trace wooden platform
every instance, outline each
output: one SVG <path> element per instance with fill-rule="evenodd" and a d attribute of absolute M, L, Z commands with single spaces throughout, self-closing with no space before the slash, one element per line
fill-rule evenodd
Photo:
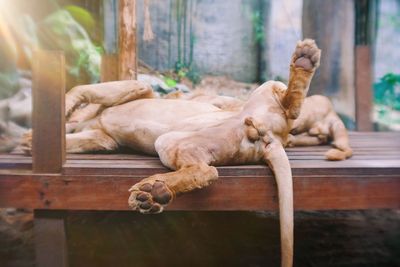
<path fill-rule="evenodd" d="M 139 155 L 120 154 L 84 155 L 69 155 L 61 175 L 41 175 L 31 173 L 31 158 L 20 154 L 0 155 L 0 207 L 19 207 L 37 209 L 94 210 L 127 210 L 128 188 L 139 180 L 150 175 L 169 171 L 160 162 L 158 158 Z M 294 197 L 295 209 L 300 210 L 359 209 L 382 208 L 400 208 L 400 133 L 351 133 L 351 143 L 354 149 L 354 155 L 351 159 L 340 162 L 329 162 L 324 160 L 324 154 L 327 150 L 328 146 L 287 148 L 294 177 Z M 220 179 L 208 188 L 184 195 L 176 200 L 167 210 L 277 210 L 277 194 L 275 181 L 268 167 L 259 165 L 219 167 Z"/>

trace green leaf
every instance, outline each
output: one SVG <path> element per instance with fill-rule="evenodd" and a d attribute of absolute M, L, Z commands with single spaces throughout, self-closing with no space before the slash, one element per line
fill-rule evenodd
<path fill-rule="evenodd" d="M 73 76 L 77 83 L 94 83 L 99 81 L 100 73 L 101 49 L 93 44 L 87 32 L 82 25 L 78 23 L 70 13 L 65 10 L 59 10 L 46 17 L 43 21 L 39 23 L 38 34 L 42 48 L 49 49 L 63 50 L 66 55 L 68 73 Z"/>
<path fill-rule="evenodd" d="M 167 85 L 169 87 L 175 87 L 177 84 L 177 82 L 173 79 L 169 77 L 166 77 L 165 76 L 164 81 Z"/>
<path fill-rule="evenodd" d="M 95 30 L 96 23 L 94 18 L 93 17 L 90 12 L 83 8 L 75 5 L 69 5 L 64 7 L 65 10 L 69 12 L 74 19 L 81 25 L 83 26 L 85 30 L 89 33 Z"/>

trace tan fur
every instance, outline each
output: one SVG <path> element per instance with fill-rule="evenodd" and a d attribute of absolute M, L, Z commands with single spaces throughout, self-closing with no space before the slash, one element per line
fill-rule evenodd
<path fill-rule="evenodd" d="M 310 72 L 310 69 L 315 68 L 319 66 L 320 50 L 316 46 L 314 40 L 306 40 L 302 45 L 297 47 L 295 52 L 292 57 L 292 62 L 290 68 L 289 84 L 293 84 L 286 92 L 282 102 L 283 107 L 287 109 L 288 114 L 287 115 L 289 119 L 297 119 L 300 113 L 302 104 L 307 94 L 309 86 L 313 72 Z M 310 60 L 307 60 L 301 55 L 306 51 L 312 55 L 311 61 L 317 62 L 313 67 L 310 63 Z M 303 68 L 297 68 L 300 64 Z M 305 85 L 306 90 L 304 90 L 304 84 Z"/>
<path fill-rule="evenodd" d="M 343 123 L 335 112 L 331 103 L 327 97 L 317 95 L 306 98 L 303 105 L 298 119 L 294 121 L 288 143 L 288 146 L 317 145 L 328 143 L 329 139 L 332 139 L 332 145 L 334 148 L 328 151 L 325 155 L 328 160 L 342 160 L 351 157 L 352 151 L 349 144 L 348 133 Z"/>
<path fill-rule="evenodd" d="M 140 98 L 151 98 L 153 95 L 152 89 L 150 85 L 131 80 L 132 81 L 120 81 L 97 84 L 83 85 L 74 87 L 67 93 L 66 104 L 66 113 L 69 118 L 73 111 L 83 103 L 88 103 L 102 105 L 106 107 L 115 106 Z"/>
<path fill-rule="evenodd" d="M 177 195 L 207 186 L 219 177 L 215 166 L 258 163 L 263 161 L 272 168 L 278 184 L 281 228 L 282 266 L 287 267 L 292 266 L 293 248 L 293 205 L 292 176 L 288 159 L 282 147 L 291 141 L 289 133 L 297 123 L 292 120 L 301 116 L 301 108 L 312 77 L 319 63 L 320 51 L 313 40 L 305 40 L 298 43 L 290 65 L 290 80 L 287 88 L 283 83 L 272 81 L 265 83 L 255 90 L 247 101 L 237 109 L 229 111 L 216 104 L 205 103 L 193 100 L 171 99 L 142 99 L 153 97 L 148 85 L 133 81 L 124 81 L 77 87 L 69 92 L 66 99 L 67 114 L 71 115 L 75 109 L 83 103 L 99 104 L 105 108 L 100 114 L 91 119 L 91 123 L 67 136 L 67 152 L 87 152 L 95 150 L 114 149 L 118 146 L 127 146 L 146 153 L 159 156 L 163 164 L 174 171 L 166 174 L 157 174 L 142 180 L 130 188 L 129 206 L 143 213 L 157 213 L 162 211 Z M 335 126 L 331 126 L 332 131 L 337 137 L 335 141 L 339 150 L 346 147 L 342 134 L 335 130 Z M 307 129 L 307 125 L 315 125 L 305 117 L 296 127 Z M 325 116 L 322 120 L 333 120 Z"/>

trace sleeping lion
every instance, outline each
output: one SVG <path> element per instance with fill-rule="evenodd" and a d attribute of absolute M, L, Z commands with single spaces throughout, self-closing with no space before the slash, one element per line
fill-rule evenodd
<path fill-rule="evenodd" d="M 105 150 L 111 151 L 123 146 L 152 155 L 157 155 L 165 166 L 172 170 L 168 173 L 156 174 L 145 178 L 130 188 L 129 206 L 133 209 L 145 213 L 159 213 L 180 194 L 208 186 L 219 177 L 215 166 L 228 165 L 264 163 L 269 165 L 273 171 L 278 187 L 281 236 L 282 267 L 292 266 L 293 256 L 293 195 L 291 167 L 284 146 L 317 145 L 332 142 L 333 148 L 326 153 L 326 158 L 330 160 L 342 160 L 351 156 L 352 152 L 349 145 L 347 132 L 342 122 L 334 111 L 328 99 L 322 96 L 305 97 L 316 69 L 319 65 L 321 52 L 313 40 L 298 41 L 290 63 L 290 75 L 288 85 L 275 81 L 268 81 L 254 91 L 246 102 L 240 103 L 233 108 L 226 108 L 232 99 L 222 97 L 190 99 L 162 99 L 154 98 L 152 88 L 147 84 L 136 81 L 121 81 L 98 84 L 78 86 L 68 92 L 66 98 L 66 111 L 68 118 L 66 141 L 67 153 L 82 153 Z M 31 137 L 27 136 L 23 144 L 26 151 L 31 149 Z M 91 103 L 83 112 L 73 112 L 84 103 Z"/>

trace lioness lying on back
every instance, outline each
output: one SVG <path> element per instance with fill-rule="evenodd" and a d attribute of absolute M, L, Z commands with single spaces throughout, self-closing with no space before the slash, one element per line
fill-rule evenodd
<path fill-rule="evenodd" d="M 282 266 L 292 266 L 293 248 L 293 204 L 292 175 L 288 159 L 283 146 L 292 145 L 320 144 L 333 137 L 336 148 L 327 154 L 328 159 L 343 159 L 351 155 L 346 129 L 327 102 L 312 98 L 304 101 L 312 77 L 319 64 L 320 51 L 313 40 L 305 40 L 298 43 L 290 64 L 290 79 L 287 87 L 281 82 L 270 81 L 260 86 L 241 107 L 233 110 L 224 110 L 211 104 L 193 100 L 171 99 L 152 99 L 152 91 L 150 86 L 136 81 L 124 81 L 93 85 L 80 86 L 71 90 L 66 97 L 66 112 L 70 116 L 76 107 L 84 103 L 90 103 L 98 105 L 94 110 L 76 118 L 82 120 L 69 128 L 74 132 L 66 135 L 67 152 L 80 153 L 103 150 L 114 150 L 121 146 L 126 146 L 153 155 L 158 155 L 163 164 L 174 171 L 147 177 L 130 188 L 129 206 L 143 213 L 159 213 L 179 194 L 202 188 L 209 185 L 218 178 L 218 171 L 214 166 L 242 164 L 266 163 L 272 168 L 278 185 L 282 256 Z M 30 150 L 29 137 L 24 146 Z"/>
<path fill-rule="evenodd" d="M 343 160 L 352 156 L 352 151 L 349 144 L 347 131 L 342 121 L 336 113 L 330 101 L 327 97 L 320 95 L 315 95 L 305 98 L 301 109 L 300 116 L 293 122 L 287 143 L 284 145 L 288 147 L 301 146 L 309 146 L 330 144 L 334 147 L 326 152 L 325 156 L 327 160 Z M 209 103 L 223 110 L 232 111 L 240 111 L 246 102 L 229 96 L 221 96 L 211 93 L 201 91 L 189 94 L 175 93 L 165 96 L 169 99 L 183 99 L 192 101 Z"/>

